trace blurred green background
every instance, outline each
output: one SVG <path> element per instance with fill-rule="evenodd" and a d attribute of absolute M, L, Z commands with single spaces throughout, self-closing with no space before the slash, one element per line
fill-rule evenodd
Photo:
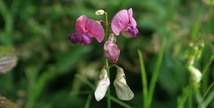
<path fill-rule="evenodd" d="M 79 108 L 84 107 L 87 99 L 94 91 L 85 83 L 77 75 L 90 81 L 95 87 L 99 71 L 104 66 L 103 49 L 103 43 L 99 44 L 94 38 L 92 44 L 83 46 L 72 44 L 67 38 L 69 34 L 75 32 L 75 21 L 81 15 L 85 15 L 89 18 L 97 20 L 104 20 L 104 16 L 97 16 L 94 14 L 97 9 L 104 9 L 108 14 L 110 20 L 119 10 L 132 8 L 134 16 L 137 22 L 137 26 L 139 33 L 136 38 L 124 38 L 122 35 L 117 38 L 117 43 L 121 53 L 117 64 L 125 69 L 126 79 L 128 84 L 135 94 L 134 99 L 125 103 L 137 108 L 142 108 L 142 90 L 140 72 L 139 59 L 137 53 L 137 49 L 141 49 L 144 59 L 145 66 L 149 81 L 151 80 L 152 73 L 161 44 L 163 38 L 167 38 L 167 42 L 154 95 L 154 99 L 152 103 L 152 108 L 175 108 L 177 104 L 178 99 L 182 94 L 182 89 L 188 84 L 189 78 L 189 73 L 185 66 L 186 62 L 184 51 L 187 49 L 189 43 L 204 39 L 205 45 L 201 58 L 195 64 L 198 69 L 202 70 L 209 61 L 214 53 L 214 7 L 206 3 L 206 0 L 202 1 L 198 0 L 0 0 L 0 45 L 13 47 L 18 58 L 17 66 L 9 72 L 4 74 L 0 74 L 0 94 L 8 99 L 24 108 Z M 203 94 L 214 80 L 214 63 L 212 62 L 204 79 L 202 81 L 200 92 Z M 97 103 L 93 95 L 89 107 L 94 108 L 106 107 L 106 98 Z M 116 73 L 115 69 L 111 69 L 111 82 L 114 80 Z M 111 87 L 111 94 L 116 97 L 115 91 L 112 82 Z M 116 103 L 112 102 L 112 108 L 122 108 Z M 214 108 L 214 101 L 207 107 Z M 197 103 L 192 103 L 194 108 L 197 106 Z"/>

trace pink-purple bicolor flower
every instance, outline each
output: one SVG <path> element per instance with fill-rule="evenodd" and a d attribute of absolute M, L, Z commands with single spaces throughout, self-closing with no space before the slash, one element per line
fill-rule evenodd
<path fill-rule="evenodd" d="M 104 45 L 104 56 L 110 61 L 115 63 L 115 61 L 116 63 L 118 59 L 120 54 L 120 50 L 117 45 L 116 42 L 116 40 L 113 35 L 111 38 L 111 34 L 108 40 Z"/>
<path fill-rule="evenodd" d="M 134 18 L 133 17 L 133 12 L 131 7 L 129 10 L 124 9 L 118 12 L 113 18 L 111 22 L 111 26 L 112 30 L 113 31 L 115 35 L 119 35 L 121 31 L 125 36 L 130 37 L 136 37 L 136 36 L 138 33 L 138 29 L 136 28 L 137 24 Z"/>
<path fill-rule="evenodd" d="M 76 33 L 68 35 L 70 36 L 68 37 L 71 42 L 75 44 L 79 44 L 78 43 L 82 45 L 86 44 L 90 44 L 92 41 L 93 36 L 98 42 L 102 42 L 104 38 L 104 30 L 101 24 L 98 22 L 94 20 L 88 18 L 84 15 L 80 16 L 76 21 Z"/>

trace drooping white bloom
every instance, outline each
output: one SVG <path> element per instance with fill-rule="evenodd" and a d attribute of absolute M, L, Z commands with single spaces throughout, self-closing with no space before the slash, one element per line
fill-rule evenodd
<path fill-rule="evenodd" d="M 124 72 L 122 68 L 118 66 L 117 67 L 117 75 L 115 81 L 114 79 L 114 84 L 117 96 L 119 99 L 127 101 L 133 99 L 134 95 L 134 94 L 127 84 L 126 81 Z"/>
<path fill-rule="evenodd" d="M 105 95 L 109 85 L 110 85 L 110 82 L 108 77 L 107 72 L 105 68 L 103 68 L 100 73 L 99 78 L 97 85 L 97 87 L 94 94 L 95 95 L 95 99 L 98 101 L 102 100 L 103 99 Z"/>

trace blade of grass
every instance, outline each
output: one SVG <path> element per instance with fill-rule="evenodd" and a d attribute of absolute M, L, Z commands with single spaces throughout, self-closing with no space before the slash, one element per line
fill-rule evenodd
<path fill-rule="evenodd" d="M 212 82 L 212 83 L 206 91 L 204 95 L 203 96 L 198 108 L 205 108 L 203 104 L 204 104 L 205 97 L 208 95 L 209 91 L 211 91 L 211 90 L 214 86 L 214 82 Z M 213 89 L 213 91 L 214 91 L 214 90 Z"/>
<path fill-rule="evenodd" d="M 184 105 L 188 98 L 190 93 L 191 93 L 191 88 L 192 90 L 191 86 L 187 86 L 185 89 L 184 87 L 183 94 L 179 100 L 178 99 L 178 104 L 177 108 L 184 108 Z"/>
<path fill-rule="evenodd" d="M 148 108 L 147 103 L 148 105 L 147 100 L 148 98 L 147 97 L 148 93 L 147 95 L 148 91 L 147 84 L 147 77 L 144 65 L 143 58 L 141 51 L 138 49 L 139 63 L 140 61 L 141 74 L 142 88 L 143 102 L 144 108 Z"/>
<path fill-rule="evenodd" d="M 88 97 L 84 108 L 90 108 L 91 98 L 92 100 L 92 95 L 91 93 Z"/>
<path fill-rule="evenodd" d="M 207 70 L 211 67 L 210 66 L 212 63 L 214 59 L 214 55 L 212 55 L 211 58 L 202 71 L 202 90 L 203 94 L 206 90 L 206 88 L 208 87 L 207 83 L 208 85 L 208 79 L 209 75 L 208 77 L 209 72 L 208 74 L 209 71 Z"/>
<path fill-rule="evenodd" d="M 163 56 L 166 43 L 166 37 L 165 39 L 164 37 L 163 42 L 160 49 L 160 53 L 158 55 L 157 61 L 154 68 L 153 74 L 150 85 L 149 85 L 148 100 L 148 108 L 151 106 L 152 101 L 155 87 L 159 73 L 160 67 L 162 60 Z"/>
<path fill-rule="evenodd" d="M 196 19 L 195 23 L 193 27 L 192 34 L 192 40 L 196 40 L 196 38 L 198 35 L 201 25 L 202 13 L 201 15 L 202 11 L 200 11 L 200 12 L 197 19 Z M 200 8 L 200 10 L 201 10 L 201 9 Z"/>
<path fill-rule="evenodd" d="M 110 99 L 116 103 L 117 103 L 125 108 L 133 108 L 133 107 L 129 105 L 124 102 L 123 102 L 112 96 L 110 96 Z M 88 80 L 84 78 L 78 74 L 75 76 L 84 82 L 84 83 L 88 85 L 91 89 L 95 90 L 95 86 Z M 107 95 L 106 96 L 107 98 Z"/>
<path fill-rule="evenodd" d="M 206 101 L 202 102 L 201 108 L 207 108 L 207 107 L 209 104 L 214 98 L 214 90 L 211 90 L 211 92 L 205 100 Z"/>

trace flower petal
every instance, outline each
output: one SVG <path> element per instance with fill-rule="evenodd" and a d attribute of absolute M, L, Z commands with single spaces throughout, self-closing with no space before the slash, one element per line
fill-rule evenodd
<path fill-rule="evenodd" d="M 133 99 L 134 95 L 134 94 L 129 87 L 126 82 L 124 70 L 120 67 L 118 66 L 116 66 L 117 70 L 116 80 L 115 78 L 114 83 L 114 84 L 116 91 L 117 97 L 122 100 L 129 100 Z"/>
<path fill-rule="evenodd" d="M 101 24 L 93 20 L 89 19 L 87 21 L 86 28 L 88 31 L 89 35 L 93 35 L 91 36 L 96 38 L 98 42 L 102 42 L 104 38 L 104 30 Z"/>
<path fill-rule="evenodd" d="M 81 15 L 76 21 L 76 28 L 77 36 L 79 37 L 85 33 L 86 31 L 85 27 L 86 29 L 86 23 L 88 18 L 84 15 Z"/>
<path fill-rule="evenodd" d="M 110 85 L 110 82 L 108 78 L 106 78 L 104 79 L 99 81 L 99 82 L 94 94 L 95 95 L 95 99 L 98 101 L 102 100 L 103 99 L 105 95 L 109 85 Z"/>
<path fill-rule="evenodd" d="M 138 33 L 138 29 L 131 26 L 127 26 L 124 30 L 122 30 L 123 35 L 128 38 L 131 37 L 136 37 Z"/>
<path fill-rule="evenodd" d="M 134 94 L 126 83 L 124 83 L 121 81 L 119 81 L 115 80 L 114 83 L 115 88 L 116 92 L 118 98 L 122 100 L 129 100 L 133 99 L 134 95 Z"/>
<path fill-rule="evenodd" d="M 124 10 L 119 11 L 113 18 L 111 22 L 111 26 L 112 30 L 113 31 L 115 35 L 119 35 L 119 34 L 121 31 L 122 30 L 126 27 L 129 22 L 129 16 L 127 10 L 124 9 Z"/>
<path fill-rule="evenodd" d="M 137 24 L 134 18 L 133 17 L 133 12 L 131 7 L 128 11 L 129 17 L 129 21 L 130 25 L 134 27 L 135 29 L 137 25 Z"/>

